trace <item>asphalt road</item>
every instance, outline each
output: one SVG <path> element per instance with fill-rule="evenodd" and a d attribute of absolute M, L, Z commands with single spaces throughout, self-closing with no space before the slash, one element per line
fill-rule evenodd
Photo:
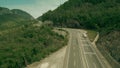
<path fill-rule="evenodd" d="M 66 50 L 65 59 L 64 58 L 63 68 L 108 68 L 110 67 L 106 65 L 100 60 L 102 60 L 101 58 L 97 53 L 95 49 L 87 37 L 84 37 L 83 33 L 85 32 L 80 30 L 74 29 L 66 29 L 68 30 L 70 34 L 70 38 L 68 46 Z"/>

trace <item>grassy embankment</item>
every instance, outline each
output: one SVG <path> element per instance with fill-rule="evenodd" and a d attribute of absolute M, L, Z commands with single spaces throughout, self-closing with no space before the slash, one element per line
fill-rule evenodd
<path fill-rule="evenodd" d="M 85 30 L 87 31 L 87 35 L 91 42 L 93 42 L 97 35 L 97 32 L 93 30 Z"/>
<path fill-rule="evenodd" d="M 0 68 L 23 68 L 27 65 L 33 62 L 38 61 L 44 58 L 50 54 L 56 51 L 65 45 L 66 45 L 67 41 L 66 37 L 63 36 L 56 33 L 52 31 L 52 28 L 47 26 L 48 27 L 44 26 L 40 27 L 27 26 L 16 30 L 11 31 L 7 33 L 1 34 L 0 37 Z"/>

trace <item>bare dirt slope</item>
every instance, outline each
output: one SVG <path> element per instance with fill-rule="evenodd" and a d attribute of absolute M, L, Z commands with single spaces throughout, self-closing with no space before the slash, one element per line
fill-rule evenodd
<path fill-rule="evenodd" d="M 63 62 L 65 53 L 67 46 L 64 47 L 58 51 L 54 53 L 46 58 L 38 62 L 33 63 L 33 64 L 27 66 L 26 68 L 63 68 L 61 67 L 63 63 L 61 62 Z"/>

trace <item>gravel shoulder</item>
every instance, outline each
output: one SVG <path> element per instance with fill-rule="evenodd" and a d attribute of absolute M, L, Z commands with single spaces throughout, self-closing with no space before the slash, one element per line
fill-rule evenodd
<path fill-rule="evenodd" d="M 63 63 L 62 63 L 64 59 L 65 54 L 67 46 L 66 46 L 56 52 L 50 55 L 46 58 L 40 61 L 39 61 L 27 66 L 26 68 L 63 68 L 61 67 Z"/>

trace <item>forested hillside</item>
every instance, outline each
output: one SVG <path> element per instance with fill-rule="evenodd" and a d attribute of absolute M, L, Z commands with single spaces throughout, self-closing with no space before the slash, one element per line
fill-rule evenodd
<path fill-rule="evenodd" d="M 21 16 L 22 18 L 30 20 L 31 18 L 31 20 L 34 19 L 30 14 L 26 12 L 19 9 L 12 9 L 11 11 L 15 14 Z"/>
<path fill-rule="evenodd" d="M 52 32 L 52 27 L 44 26 L 46 25 L 39 27 L 34 27 L 33 25 L 30 25 L 17 29 L 10 31 L 7 33 L 1 34 L 0 37 L 0 68 L 23 68 L 29 64 L 36 61 L 39 61 L 47 56 L 60 48 L 67 43 L 67 39 L 63 36 L 58 34 L 53 31 Z"/>
<path fill-rule="evenodd" d="M 119 0 L 70 0 L 66 2 L 55 10 L 53 11 L 48 11 L 48 12 L 44 14 L 40 17 L 38 19 L 43 21 L 47 20 L 51 20 L 53 21 L 55 26 L 62 26 L 66 27 L 65 26 L 69 27 L 82 28 L 97 29 L 101 28 L 114 29 L 120 29 L 120 22 L 119 24 L 120 18 L 120 4 Z"/>
<path fill-rule="evenodd" d="M 31 16 L 31 15 L 24 11 L 16 9 L 12 10 L 11 10 L 7 8 L 0 7 L 0 30 L 3 30 L 12 28 L 17 27 L 21 25 L 28 24 L 32 22 L 31 20 L 35 19 Z"/>
<path fill-rule="evenodd" d="M 64 4 L 60 6 L 56 9 L 52 11 L 51 10 L 44 14 L 40 17 L 39 16 L 38 20 L 46 21 L 44 20 L 50 20 L 54 22 L 54 26 L 65 27 L 80 28 L 96 30 L 96 31 L 100 32 L 100 38 L 97 43 L 98 47 L 101 51 L 106 51 L 107 53 L 108 54 L 113 57 L 116 61 L 120 63 L 120 44 L 119 40 L 120 34 L 120 0 L 68 0 L 68 1 L 64 3 Z M 104 50 L 101 49 L 104 48 Z M 101 47 L 103 48 L 100 48 Z"/>
<path fill-rule="evenodd" d="M 26 67 L 29 64 L 36 61 L 39 61 L 55 51 L 59 49 L 64 46 L 67 42 L 67 38 L 64 36 L 57 33 L 53 31 L 53 29 L 52 24 L 51 26 L 47 26 L 51 24 L 50 23 L 48 24 L 43 24 L 34 19 L 31 15 L 24 11 L 17 9 L 9 10 L 11 9 L 0 7 L 0 68 L 22 68 Z"/>

